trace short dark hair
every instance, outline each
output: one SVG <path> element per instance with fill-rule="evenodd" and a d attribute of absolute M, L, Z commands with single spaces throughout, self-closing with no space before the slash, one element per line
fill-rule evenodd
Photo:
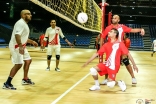
<path fill-rule="evenodd" d="M 53 20 L 56 22 L 56 19 L 51 19 L 50 22 Z"/>
<path fill-rule="evenodd" d="M 119 35 L 119 31 L 115 28 L 110 29 L 112 30 L 116 33 L 116 37 L 117 39 Z"/>

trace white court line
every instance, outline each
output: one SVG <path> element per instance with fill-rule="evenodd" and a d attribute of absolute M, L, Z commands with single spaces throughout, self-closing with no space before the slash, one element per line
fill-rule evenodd
<path fill-rule="evenodd" d="M 81 79 L 71 87 L 60 96 L 55 100 L 50 104 L 55 104 L 68 93 L 75 87 L 80 83 L 87 77 L 91 74 L 89 73 Z"/>

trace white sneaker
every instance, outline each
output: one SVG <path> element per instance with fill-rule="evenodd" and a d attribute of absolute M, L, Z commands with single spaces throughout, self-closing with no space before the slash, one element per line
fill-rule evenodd
<path fill-rule="evenodd" d="M 91 91 L 99 90 L 100 88 L 100 86 L 95 85 L 90 88 L 88 89 Z"/>
<path fill-rule="evenodd" d="M 136 78 L 132 78 L 132 84 L 137 84 L 137 82 Z"/>
<path fill-rule="evenodd" d="M 126 89 L 126 87 L 125 82 L 120 80 L 119 82 L 118 80 L 118 84 L 122 91 L 125 91 Z"/>
<path fill-rule="evenodd" d="M 59 68 L 55 68 L 55 71 L 60 72 L 60 69 Z"/>
<path fill-rule="evenodd" d="M 46 71 L 50 71 L 50 67 L 48 67 L 47 66 Z"/>
<path fill-rule="evenodd" d="M 101 85 L 106 85 L 108 80 L 106 78 L 102 83 L 101 81 Z"/>

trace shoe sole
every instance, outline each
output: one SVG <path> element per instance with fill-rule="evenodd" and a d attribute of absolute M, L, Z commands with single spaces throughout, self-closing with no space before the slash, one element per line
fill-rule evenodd
<path fill-rule="evenodd" d="M 23 83 L 25 84 L 22 83 L 22 85 L 34 85 L 36 84 L 32 84 L 26 83 L 28 84 Z"/>
<path fill-rule="evenodd" d="M 101 90 L 99 89 L 93 90 L 89 89 L 91 91 L 92 91 Z"/>
<path fill-rule="evenodd" d="M 45 69 L 46 71 L 50 71 L 50 69 Z"/>
<path fill-rule="evenodd" d="M 34 81 L 33 83 L 20 83 L 23 85 L 35 85 Z"/>
<path fill-rule="evenodd" d="M 16 90 L 16 88 L 7 88 L 3 86 L 2 89 L 11 90 Z"/>

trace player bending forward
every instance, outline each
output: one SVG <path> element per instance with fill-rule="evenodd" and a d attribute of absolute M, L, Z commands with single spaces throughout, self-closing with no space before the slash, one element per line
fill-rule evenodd
<path fill-rule="evenodd" d="M 109 33 L 108 31 L 108 36 L 110 39 L 110 41 L 103 45 L 97 53 L 93 54 L 93 56 L 81 67 L 85 67 L 86 66 L 94 59 L 99 55 L 103 55 L 101 54 L 106 53 L 106 62 L 104 63 L 99 63 L 97 66 L 90 68 L 90 72 L 93 77 L 94 81 L 95 81 L 95 85 L 90 88 L 89 90 L 93 91 L 95 90 L 99 90 L 100 88 L 98 79 L 98 75 L 97 72 L 98 72 L 100 76 L 107 74 L 108 74 L 108 79 L 107 86 L 113 88 L 117 82 L 122 91 L 124 91 L 126 90 L 126 86 L 124 81 L 115 81 L 116 75 L 118 73 L 120 66 L 120 58 L 121 54 L 122 56 L 128 63 L 127 55 L 132 62 L 134 70 L 137 70 L 137 66 L 136 66 L 134 61 L 131 55 L 130 55 L 128 50 L 125 46 L 123 42 L 119 42 L 118 38 L 119 34 L 118 30 L 114 28 L 113 27 Z"/>

